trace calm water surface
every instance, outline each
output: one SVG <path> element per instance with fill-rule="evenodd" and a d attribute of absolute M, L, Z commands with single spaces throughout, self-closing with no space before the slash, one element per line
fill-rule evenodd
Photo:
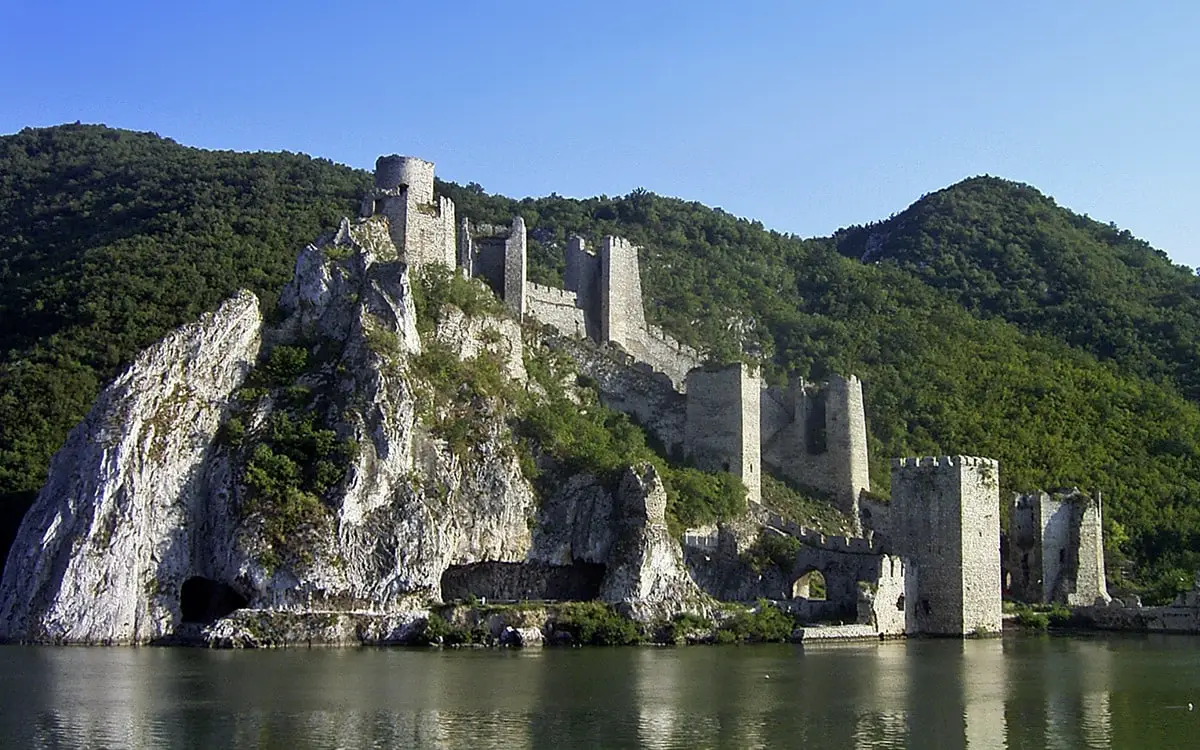
<path fill-rule="evenodd" d="M 1200 637 L 1014 638 L 985 641 L 922 641 L 861 645 L 593 649 L 532 651 L 312 650 L 230 652 L 178 649 L 0 647 L 0 744 L 15 748 L 288 748 L 496 747 L 511 748 L 621 747 L 682 748 L 1179 748 L 1200 746 Z"/>

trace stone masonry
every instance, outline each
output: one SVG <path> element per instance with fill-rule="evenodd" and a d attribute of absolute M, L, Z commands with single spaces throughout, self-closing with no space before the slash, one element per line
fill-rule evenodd
<path fill-rule="evenodd" d="M 945 456 L 895 460 L 892 466 L 892 546 L 909 561 L 908 576 L 915 576 L 914 622 L 910 623 L 909 632 L 937 635 L 961 635 L 999 632 L 1001 624 L 1001 602 L 999 536 L 999 478 L 996 460 L 962 456 Z"/>
<path fill-rule="evenodd" d="M 758 374 L 743 362 L 720 368 L 695 368 L 688 373 L 687 382 L 684 451 L 698 468 L 711 471 L 727 471 L 742 479 L 747 488 L 748 501 L 761 503 L 761 479 L 759 394 L 762 390 Z"/>
<path fill-rule="evenodd" d="M 861 382 L 855 377 L 844 378 L 835 375 L 821 388 L 798 380 L 785 388 L 773 387 L 761 390 L 761 452 L 765 464 L 794 482 L 828 495 L 837 507 L 853 519 L 859 519 L 858 504 L 861 493 L 869 488 L 867 435 Z"/>
<path fill-rule="evenodd" d="M 1057 602 L 1077 606 L 1090 606 L 1098 601 L 1105 603 L 1111 600 L 1107 590 L 1103 553 L 1101 502 L 1099 496 L 1093 499 L 1075 488 L 1051 494 L 1040 492 L 1023 495 L 1014 494 L 1010 502 L 1010 517 L 1005 564 L 1005 587 L 1009 596 L 1022 601 L 1044 603 Z"/>
<path fill-rule="evenodd" d="M 388 219 L 393 242 L 407 264 L 413 269 L 429 264 L 438 263 L 452 269 L 455 265 L 456 234 L 454 204 L 449 198 L 434 196 L 434 164 L 417 158 L 391 155 L 379 157 L 376 163 L 374 190 L 364 198 L 361 210 L 361 216 L 384 216 Z"/>

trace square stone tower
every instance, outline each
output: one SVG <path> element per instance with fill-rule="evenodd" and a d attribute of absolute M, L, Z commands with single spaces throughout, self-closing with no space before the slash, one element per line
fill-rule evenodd
<path fill-rule="evenodd" d="M 1001 622 L 1001 592 L 999 539 L 999 478 L 997 462 L 993 459 L 958 456 L 899 459 L 892 463 L 892 545 L 908 561 L 907 574 L 915 577 L 914 621 L 909 623 L 908 632 L 938 635 L 967 635 L 1000 632 Z"/>
<path fill-rule="evenodd" d="M 761 382 L 757 372 L 743 362 L 717 368 L 695 368 L 687 376 L 684 452 L 698 468 L 709 471 L 727 471 L 741 478 L 748 491 L 748 501 L 761 503 L 760 413 L 759 408 Z"/>

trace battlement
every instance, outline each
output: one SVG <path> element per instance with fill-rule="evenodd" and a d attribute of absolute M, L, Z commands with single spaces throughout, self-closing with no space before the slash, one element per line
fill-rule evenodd
<path fill-rule="evenodd" d="M 696 360 L 697 365 L 701 360 L 701 354 L 693 348 L 685 344 L 681 343 L 660 327 L 649 324 L 645 327 L 647 335 L 678 355 Z"/>
<path fill-rule="evenodd" d="M 527 282 L 527 289 L 531 296 L 537 296 L 541 302 L 553 304 L 561 304 L 575 306 L 577 302 L 577 293 L 572 291 L 543 285 L 532 282 Z"/>
<path fill-rule="evenodd" d="M 892 459 L 891 466 L 893 473 L 897 472 L 904 473 L 921 470 L 941 468 L 978 467 L 989 467 L 996 470 L 998 463 L 995 459 L 959 455 L 951 456 L 935 456 L 900 458 Z"/>
<path fill-rule="evenodd" d="M 830 551 L 851 554 L 883 554 L 883 547 L 875 538 L 872 532 L 863 537 L 850 537 L 838 535 L 827 535 L 817 530 L 807 528 L 787 521 L 774 512 L 768 511 L 765 517 L 766 525 L 795 538 L 804 545 Z"/>

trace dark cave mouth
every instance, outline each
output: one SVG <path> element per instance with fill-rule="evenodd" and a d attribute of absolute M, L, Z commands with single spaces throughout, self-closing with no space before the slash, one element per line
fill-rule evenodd
<path fill-rule="evenodd" d="M 237 592 L 232 586 L 209 578 L 195 576 L 185 580 L 181 588 L 180 603 L 183 623 L 191 623 L 210 624 L 248 605 L 248 599 Z"/>

